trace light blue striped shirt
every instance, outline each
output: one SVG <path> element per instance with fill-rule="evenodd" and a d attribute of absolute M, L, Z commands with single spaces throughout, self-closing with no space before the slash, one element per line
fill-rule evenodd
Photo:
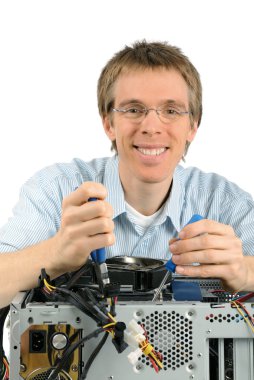
<path fill-rule="evenodd" d="M 232 226 L 237 236 L 242 240 L 244 253 L 248 255 L 254 255 L 254 203 L 250 194 L 246 193 L 237 186 L 219 175 L 212 173 L 205 173 L 196 168 L 191 167 L 186 169 L 179 165 L 175 170 L 173 178 L 173 184 L 170 195 L 156 221 L 146 229 L 133 223 L 130 216 L 126 212 L 126 207 L 123 191 L 118 172 L 118 156 L 113 157 L 95 159 L 89 162 L 85 162 L 79 159 L 75 159 L 70 163 L 55 164 L 40 171 L 27 181 L 21 189 L 19 201 L 13 211 L 13 216 L 0 231 L 0 252 L 12 252 L 48 239 L 56 234 L 60 226 L 61 220 L 61 206 L 63 198 L 73 191 L 85 181 L 101 182 L 108 190 L 107 201 L 112 205 L 114 212 L 113 218 L 115 225 L 116 242 L 113 246 L 106 248 L 107 256 L 124 255 L 168 259 L 170 255 L 168 241 L 173 237 L 177 237 L 178 233 L 186 224 L 193 214 L 199 214 L 206 218 L 218 221 Z"/>

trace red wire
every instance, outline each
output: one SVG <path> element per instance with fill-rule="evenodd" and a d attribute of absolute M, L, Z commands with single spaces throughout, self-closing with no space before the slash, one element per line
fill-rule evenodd
<path fill-rule="evenodd" d="M 149 358 L 151 362 L 153 367 L 158 374 L 159 370 L 159 369 L 153 358 L 149 356 Z"/>
<path fill-rule="evenodd" d="M 254 297 L 254 292 L 250 293 L 249 293 L 241 297 L 237 298 L 237 301 L 243 302 L 249 299 L 249 298 Z"/>
<path fill-rule="evenodd" d="M 241 302 L 238 301 L 240 300 L 237 300 L 233 302 L 236 302 L 240 307 L 241 308 L 242 308 L 248 317 L 253 326 L 254 326 L 254 318 L 252 318 L 252 317 L 249 313 L 247 309 L 245 307 Z"/>

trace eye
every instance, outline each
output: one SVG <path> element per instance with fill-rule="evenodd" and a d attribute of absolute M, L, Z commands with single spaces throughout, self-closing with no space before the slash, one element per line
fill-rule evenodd
<path fill-rule="evenodd" d="M 144 112 L 144 108 L 140 106 L 134 106 L 130 107 L 126 109 L 125 110 L 126 113 L 131 114 L 140 114 Z"/>
<path fill-rule="evenodd" d="M 170 107 L 164 107 L 166 108 L 162 109 L 162 113 L 166 115 L 170 115 L 174 116 L 179 114 L 179 111 L 177 109 Z"/>

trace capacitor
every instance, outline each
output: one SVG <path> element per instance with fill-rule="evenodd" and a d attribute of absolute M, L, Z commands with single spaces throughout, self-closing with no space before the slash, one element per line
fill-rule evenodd
<path fill-rule="evenodd" d="M 57 350 L 61 350 L 65 349 L 68 343 L 68 338 L 65 333 L 60 332 L 56 332 L 52 337 L 51 340 L 51 344 L 53 348 Z"/>

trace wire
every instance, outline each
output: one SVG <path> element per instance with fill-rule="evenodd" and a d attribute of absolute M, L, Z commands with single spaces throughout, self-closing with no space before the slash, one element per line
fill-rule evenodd
<path fill-rule="evenodd" d="M 232 303 L 237 309 L 239 313 L 240 313 L 244 320 L 248 325 L 254 334 L 254 326 L 252 322 L 251 320 L 250 322 L 250 317 L 249 313 L 247 313 L 247 317 L 246 318 L 246 314 L 243 313 L 241 309 L 242 305 L 236 301 L 232 301 Z"/>
<path fill-rule="evenodd" d="M 67 289 L 71 289 L 76 283 L 79 278 L 85 273 L 89 271 L 91 267 L 90 262 L 87 262 L 86 264 L 81 267 L 78 271 L 74 272 L 72 276 L 68 282 L 66 283 L 66 287 Z"/>
<path fill-rule="evenodd" d="M 144 327 L 145 326 L 141 325 L 144 331 L 144 335 L 146 339 L 146 340 L 140 343 L 140 345 L 139 345 L 144 355 L 148 356 L 149 359 L 153 367 L 157 373 L 163 368 L 162 360 L 163 358 L 161 353 L 156 351 L 149 341 L 147 332 Z"/>
<path fill-rule="evenodd" d="M 48 282 L 44 277 L 44 281 L 43 279 L 45 287 L 50 291 L 50 292 L 55 290 L 56 288 L 56 287 L 48 283 Z"/>
<path fill-rule="evenodd" d="M 75 306 L 85 314 L 86 314 L 98 323 L 105 323 L 108 321 L 108 317 L 102 309 L 106 310 L 105 306 L 95 299 L 90 289 L 86 289 L 82 292 L 88 296 L 91 301 L 87 302 L 80 296 L 78 292 L 76 293 L 63 287 L 57 287 L 53 286 L 44 278 L 44 283 L 45 287 L 44 290 L 48 291 L 51 295 L 52 293 L 56 294 L 58 292 L 64 295 L 65 300 L 69 302 Z"/>
<path fill-rule="evenodd" d="M 1 309 L 0 310 L 0 377 L 1 375 L 3 380 L 8 380 L 9 378 L 9 364 L 7 358 L 6 358 L 3 346 L 3 335 L 4 325 L 5 321 L 10 309 L 10 306 L 7 306 Z M 3 371 L 4 369 L 4 373 L 2 373 Z M 2 366 L 2 371 L 1 369 Z"/>
<path fill-rule="evenodd" d="M 59 286 L 61 287 L 54 286 L 50 283 L 50 279 L 45 270 L 42 270 L 41 277 L 41 289 L 46 297 L 56 300 L 59 300 L 59 295 L 66 301 L 72 304 L 84 313 L 96 321 L 100 328 L 96 330 L 92 333 L 67 347 L 63 353 L 62 358 L 55 362 L 50 371 L 51 371 L 48 380 L 55 380 L 62 369 L 66 367 L 67 362 L 74 351 L 82 345 L 86 341 L 102 332 L 106 332 L 104 336 L 101 340 L 98 345 L 89 358 L 83 371 L 81 379 L 85 379 L 88 371 L 94 360 L 105 343 L 108 336 L 110 333 L 112 335 L 114 346 L 115 344 L 117 350 L 123 349 L 118 340 L 121 338 L 118 331 L 117 337 L 115 331 L 119 323 L 114 317 L 115 315 L 115 306 L 117 299 L 116 297 L 110 297 L 108 301 L 111 301 L 107 305 L 106 300 L 99 292 L 89 288 L 79 289 L 74 291 L 64 286 Z M 69 287 L 73 286 L 73 282 L 69 282 Z M 110 303 L 110 311 L 107 310 Z M 79 278 L 78 274 L 75 278 Z"/>
<path fill-rule="evenodd" d="M 254 292 L 252 292 L 247 294 L 242 296 L 241 296 L 237 298 L 233 298 L 232 301 L 236 301 L 235 300 L 242 302 L 246 301 L 251 298 L 254 297 Z"/>
<path fill-rule="evenodd" d="M 99 328 L 85 337 L 81 339 L 77 342 L 68 347 L 68 348 L 64 353 L 62 357 L 62 358 L 57 365 L 52 371 L 49 376 L 48 380 L 57 380 L 57 377 L 59 373 L 63 368 L 68 359 L 73 352 L 81 345 L 85 342 L 89 340 L 94 337 L 97 337 L 100 333 L 104 332 L 104 329 L 103 328 Z"/>
<path fill-rule="evenodd" d="M 115 318 L 112 316 L 110 312 L 108 312 L 108 315 L 113 321 L 115 324 L 117 322 Z"/>
<path fill-rule="evenodd" d="M 3 360 L 3 362 L 5 366 L 5 371 L 3 379 L 6 380 L 10 379 L 9 378 L 9 364 L 6 357 L 4 357 Z"/>
<path fill-rule="evenodd" d="M 87 361 L 87 362 L 81 375 L 81 380 L 82 380 L 86 379 L 88 372 L 92 364 L 96 357 L 99 353 L 103 346 L 105 344 L 109 334 L 110 333 L 106 332 L 96 348 L 94 350 L 91 355 Z"/>

